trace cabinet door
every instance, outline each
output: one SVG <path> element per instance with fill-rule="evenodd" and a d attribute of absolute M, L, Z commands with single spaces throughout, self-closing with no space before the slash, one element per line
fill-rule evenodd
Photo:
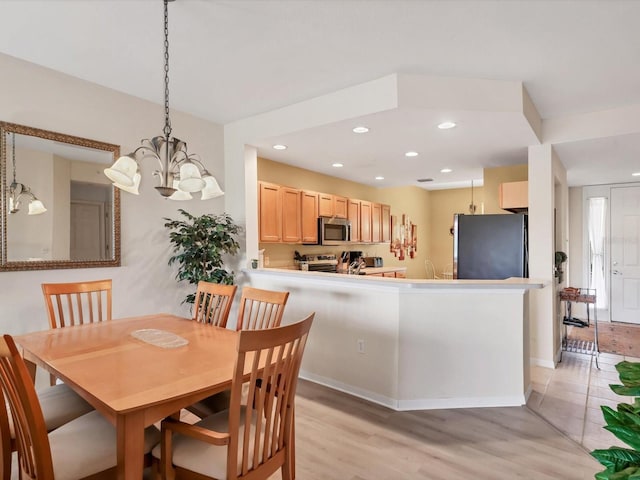
<path fill-rule="evenodd" d="M 390 205 L 381 205 L 381 242 L 386 243 L 391 241 L 391 235 L 390 214 Z"/>
<path fill-rule="evenodd" d="M 346 219 L 348 212 L 347 213 L 348 207 L 348 201 L 347 197 L 337 196 L 334 195 L 334 215 L 338 218 L 342 218 Z"/>
<path fill-rule="evenodd" d="M 280 186 L 261 182 L 259 184 L 259 237 L 261 242 L 280 242 L 282 229 L 282 209 L 280 191 Z"/>
<path fill-rule="evenodd" d="M 371 230 L 372 242 L 377 243 L 381 242 L 381 204 L 374 203 L 372 204 L 371 223 Z"/>
<path fill-rule="evenodd" d="M 318 207 L 319 211 L 319 216 L 323 216 L 332 217 L 334 214 L 334 202 L 333 195 L 326 194 L 322 193 L 319 193 L 319 203 Z"/>
<path fill-rule="evenodd" d="M 281 187 L 282 209 L 282 242 L 297 243 L 301 242 L 301 194 L 300 190 L 294 189 L 287 187 Z"/>
<path fill-rule="evenodd" d="M 348 199 L 348 213 L 347 217 L 351 224 L 351 242 L 360 242 L 360 200 Z"/>
<path fill-rule="evenodd" d="M 317 243 L 318 239 L 317 221 L 318 217 L 318 192 L 303 191 L 301 195 L 302 209 L 302 221 L 301 225 L 302 231 L 302 243 Z"/>
<path fill-rule="evenodd" d="M 371 202 L 361 201 L 360 204 L 360 242 L 365 243 L 372 243 L 372 206 Z"/>
<path fill-rule="evenodd" d="M 499 189 L 499 198 L 500 208 L 507 210 L 512 209 L 526 209 L 528 206 L 528 181 L 521 181 L 519 182 L 509 182 L 500 184 Z"/>

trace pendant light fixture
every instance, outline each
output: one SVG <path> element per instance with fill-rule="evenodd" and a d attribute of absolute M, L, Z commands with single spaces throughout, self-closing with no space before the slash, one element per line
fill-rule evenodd
<path fill-rule="evenodd" d="M 159 179 L 159 185 L 155 187 L 161 196 L 174 200 L 188 200 L 192 198 L 191 193 L 201 192 L 201 199 L 205 200 L 217 197 L 224 194 L 217 181 L 206 169 L 196 154 L 187 154 L 187 144 L 183 141 L 170 135 L 172 131 L 169 110 L 169 51 L 168 28 L 168 2 L 173 0 L 164 0 L 164 97 L 165 123 L 162 135 L 140 141 L 142 145 L 132 152 L 117 159 L 112 166 L 104 170 L 105 175 L 113 182 L 114 186 L 130 193 L 138 194 L 141 177 L 138 161 L 148 157 L 154 158 L 158 161 L 159 167 L 154 173 Z"/>
<path fill-rule="evenodd" d="M 31 191 L 29 187 L 22 183 L 17 182 L 16 177 L 16 166 L 15 143 L 15 133 L 12 133 L 12 155 L 13 177 L 11 184 L 9 186 L 9 214 L 17 213 L 22 205 L 23 198 L 29 198 L 28 215 L 36 215 L 41 214 L 47 211 L 44 205 Z"/>
<path fill-rule="evenodd" d="M 476 213 L 476 206 L 474 202 L 474 191 L 473 180 L 471 180 L 471 202 L 469 206 L 469 213 L 473 215 Z"/>

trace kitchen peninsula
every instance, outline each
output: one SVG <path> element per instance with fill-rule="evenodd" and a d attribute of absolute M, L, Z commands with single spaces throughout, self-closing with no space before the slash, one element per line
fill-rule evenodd
<path fill-rule="evenodd" d="M 422 280 L 362 275 L 349 275 L 264 268 L 245 272 L 252 287 L 291 291 L 283 323 L 292 323 L 312 311 L 317 313 L 301 370 L 302 377 L 398 410 L 524 405 L 530 391 L 528 303 L 530 289 L 542 288 L 542 283 L 527 279 L 489 280 Z"/>

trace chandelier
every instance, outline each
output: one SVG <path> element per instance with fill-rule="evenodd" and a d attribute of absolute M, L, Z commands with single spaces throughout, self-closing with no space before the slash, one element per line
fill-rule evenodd
<path fill-rule="evenodd" d="M 23 201 L 25 198 L 29 199 L 28 215 L 37 215 L 46 212 L 47 210 L 41 201 L 32 193 L 30 188 L 24 184 L 17 182 L 16 177 L 15 135 L 16 133 L 12 133 L 12 155 L 13 177 L 11 184 L 9 186 L 9 214 L 13 214 L 19 211 Z"/>
<path fill-rule="evenodd" d="M 217 197 L 224 194 L 215 178 L 206 169 L 196 154 L 187 154 L 187 144 L 183 141 L 170 135 L 172 131 L 169 110 L 169 51 L 168 28 L 168 2 L 173 0 L 164 0 L 164 99 L 165 121 L 163 134 L 149 139 L 143 139 L 140 146 L 132 152 L 117 159 L 112 166 L 104 170 L 105 175 L 112 181 L 114 186 L 130 193 L 137 194 L 141 178 L 139 161 L 147 157 L 155 158 L 159 164 L 158 169 L 153 172 L 159 179 L 159 185 L 155 187 L 161 196 L 174 200 L 187 200 L 192 199 L 191 193 L 201 192 L 201 199 L 205 200 Z"/>

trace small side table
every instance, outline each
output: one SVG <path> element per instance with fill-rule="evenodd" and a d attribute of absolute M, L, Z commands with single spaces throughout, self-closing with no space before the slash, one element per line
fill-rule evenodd
<path fill-rule="evenodd" d="M 590 326 L 590 306 L 593 306 L 594 330 L 594 340 L 592 348 L 583 351 L 575 350 L 581 353 L 586 353 L 595 356 L 596 367 L 599 369 L 598 357 L 599 353 L 597 312 L 596 303 L 596 289 L 568 287 L 559 292 L 559 296 L 560 300 L 565 302 L 566 306 L 566 314 L 563 318 L 563 328 L 564 326 L 562 341 L 560 362 L 562 359 L 562 350 L 570 350 L 569 343 L 567 337 L 567 326 L 570 325 L 580 328 Z M 572 302 L 586 304 L 587 314 L 587 321 L 585 322 L 572 317 L 571 314 L 571 306 Z"/>

